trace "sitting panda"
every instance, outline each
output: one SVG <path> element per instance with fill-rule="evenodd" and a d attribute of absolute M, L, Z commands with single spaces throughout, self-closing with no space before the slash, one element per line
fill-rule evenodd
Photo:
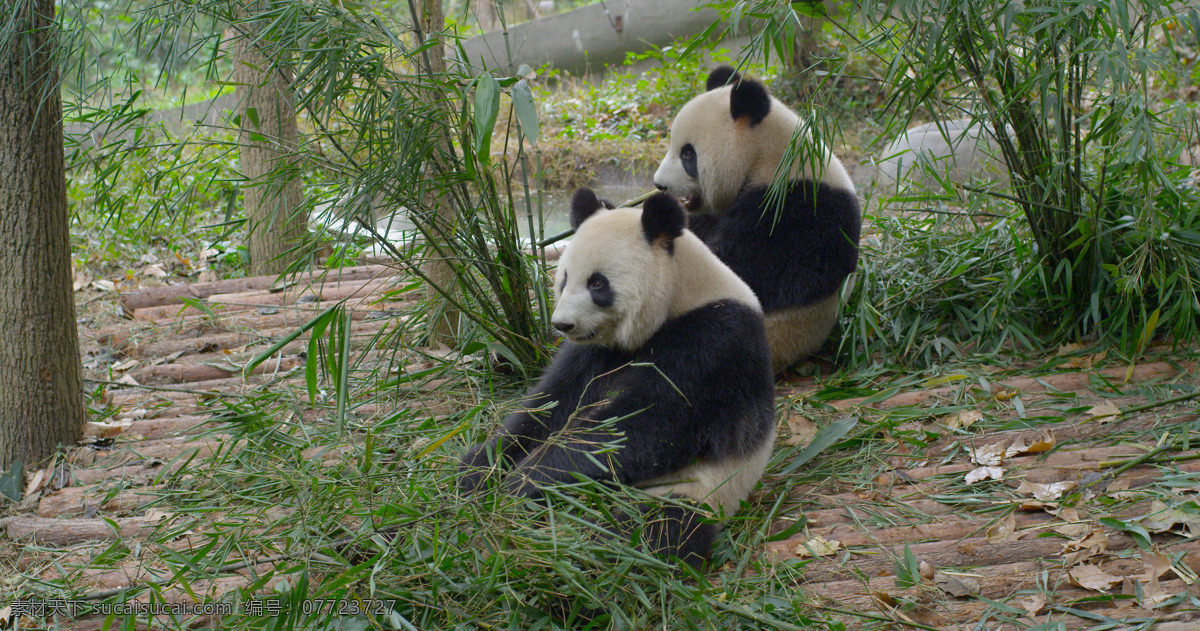
<path fill-rule="evenodd" d="M 680 110 L 672 125 L 669 150 L 653 177 L 657 188 L 681 199 L 691 215 L 689 228 L 753 289 L 765 312 L 767 336 L 776 373 L 821 348 L 839 316 L 839 288 L 856 267 L 862 214 L 853 183 L 842 163 L 823 147 L 816 149 L 825 155 L 816 160 L 801 158 L 792 163 L 786 195 L 781 204 L 768 198 L 768 187 L 786 157 L 794 136 L 802 132 L 799 117 L 771 95 L 761 82 L 742 77 L 727 65 L 713 70 L 707 78 L 706 92 L 692 99 Z M 820 162 L 817 174 L 808 167 Z"/>
<path fill-rule="evenodd" d="M 591 190 L 579 189 L 572 200 L 570 222 L 577 231 L 558 266 L 555 279 L 556 303 L 551 323 L 566 338 L 546 372 L 526 396 L 521 410 L 511 414 L 489 440 L 468 450 L 461 459 L 459 486 L 465 493 L 478 489 L 496 470 L 508 470 L 501 487 L 515 496 L 539 496 L 544 485 L 576 481 L 576 475 L 642 487 L 653 494 L 682 496 L 712 507 L 718 516 L 734 514 L 760 478 L 772 450 L 775 436 L 774 385 L 760 307 L 752 291 L 685 227 L 686 214 L 675 198 L 658 192 L 638 208 L 607 209 Z M 710 556 L 716 526 L 686 509 L 666 507 L 654 533 L 648 525 L 643 537 L 654 551 L 679 558 L 695 566 Z"/>

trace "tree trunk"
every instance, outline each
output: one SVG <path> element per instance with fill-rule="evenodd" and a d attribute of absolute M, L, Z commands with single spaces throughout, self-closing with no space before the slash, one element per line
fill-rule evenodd
<path fill-rule="evenodd" d="M 428 335 L 430 343 L 453 344 L 459 327 L 461 313 L 444 297 L 443 293 L 454 293 L 457 278 L 453 266 L 438 255 L 435 248 L 426 248 L 426 258 L 422 266 L 422 272 L 429 281 L 426 290 L 426 301 L 429 308 Z M 435 81 L 440 81 L 446 72 L 445 54 L 442 38 L 445 24 L 441 0 L 423 0 L 421 7 L 422 30 L 428 38 L 438 42 L 428 50 L 431 78 Z M 436 182 L 431 182 L 424 199 L 424 207 L 436 210 L 436 215 L 428 224 L 433 238 L 453 234 L 456 221 L 453 207 L 441 193 Z M 429 172 L 436 177 L 441 170 L 436 155 Z M 449 156 L 454 148 L 445 146 L 445 142 L 439 141 L 439 151 Z M 448 111 L 444 119 L 449 120 Z"/>
<path fill-rule="evenodd" d="M 289 261 L 286 253 L 297 245 L 307 230 L 307 217 L 301 208 L 303 200 L 298 162 L 298 133 L 296 116 L 291 88 L 292 73 L 288 65 L 268 56 L 270 40 L 259 40 L 262 26 L 253 20 L 254 15 L 247 15 L 245 20 L 235 25 L 231 49 L 234 61 L 233 80 L 240 113 L 240 167 L 247 181 L 243 193 L 248 229 L 247 247 L 250 253 L 250 275 L 271 275 L 283 273 Z M 267 2 L 259 2 L 260 8 L 265 8 Z"/>
<path fill-rule="evenodd" d="M 14 460 L 29 465 L 52 454 L 59 444 L 72 445 L 80 439 L 86 418 L 72 287 L 69 225 L 66 192 L 61 103 L 57 70 L 51 57 L 55 43 L 53 26 L 54 0 L 27 0 L 8 10 L 16 28 L 2 35 L 12 39 L 0 42 L 0 466 L 6 470 Z"/>
<path fill-rule="evenodd" d="M 497 16 L 495 4 L 495 0 L 477 0 L 477 18 L 478 24 L 483 31 L 487 32 L 496 28 L 497 21 Z"/>

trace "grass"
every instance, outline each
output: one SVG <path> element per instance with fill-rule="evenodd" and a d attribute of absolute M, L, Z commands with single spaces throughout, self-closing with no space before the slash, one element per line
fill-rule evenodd
<path fill-rule="evenodd" d="M 579 484 L 555 490 L 545 502 L 521 502 L 495 493 L 463 498 L 454 489 L 457 454 L 504 413 L 518 392 L 468 364 L 436 363 L 418 380 L 376 390 L 365 365 L 353 371 L 349 423 L 338 423 L 336 402 L 308 404 L 302 380 L 272 383 L 241 400 L 208 401 L 208 435 L 223 437 L 224 449 L 161 475 L 157 501 L 141 510 L 167 511 L 172 517 L 145 541 L 125 540 L 68 553 L 24 547 L 19 554 L 53 560 L 58 578 L 34 580 L 46 561 L 24 562 L 13 586 L 22 597 L 69 597 L 101 601 L 138 596 L 168 603 L 189 592 L 202 603 L 216 598 L 209 589 L 226 590 L 220 600 L 237 605 L 220 628 L 564 628 L 547 611 L 601 612 L 589 628 L 945 628 L 923 616 L 930 602 L 910 595 L 930 587 L 918 578 L 906 589 L 890 589 L 895 605 L 874 611 L 831 599 L 805 577 L 815 569 L 842 575 L 827 562 L 793 559 L 777 562 L 762 553 L 764 545 L 806 532 L 825 532 L 832 505 L 853 516 L 850 533 L 983 517 L 982 531 L 1003 520 L 1022 499 L 1007 482 L 964 485 L 960 474 L 938 476 L 889 490 L 875 481 L 896 466 L 961 462 L 965 449 L 1017 428 L 1048 427 L 1060 431 L 1086 407 L 1064 393 L 1049 397 L 1023 415 L 979 383 L 1062 371 L 1036 361 L 1014 370 L 1010 357 L 978 356 L 918 372 L 881 367 L 838 371 L 780 397 L 781 417 L 800 412 L 828 429 L 850 414 L 858 418 L 810 460 L 804 447 L 779 444 L 760 489 L 720 536 L 711 569 L 699 575 L 602 536 L 613 509 L 639 499 L 637 491 Z M 1186 373 L 1154 384 L 1114 384 L 1117 395 L 1142 397 L 1152 405 L 1125 405 L 1129 418 L 1084 441 L 1102 444 L 1160 444 L 1165 447 L 1138 464 L 1142 473 L 1158 471 L 1158 482 L 1137 491 L 1063 497 L 1061 507 L 1075 507 L 1093 521 L 1136 532 L 1147 501 L 1156 497 L 1189 512 L 1187 494 L 1199 475 L 1179 469 L 1200 430 L 1196 421 L 1174 420 L 1195 410 L 1196 381 Z M 81 589 L 93 575 L 134 564 L 154 572 L 122 593 Z M 887 407 L 888 393 L 944 387 L 951 383 L 951 397 L 938 403 Z M 985 605 L 989 619 L 1014 623 L 1023 620 L 1016 593 Z M 979 409 L 983 418 L 967 429 L 948 431 L 937 423 L 948 413 Z M 336 603 L 343 615 L 332 617 L 311 612 L 323 602 Z M 1105 604 L 1102 597 L 1070 606 L 1084 614 Z M 843 560 L 871 563 L 870 546 Z M 1170 551 L 1176 539 L 1155 537 L 1155 545 Z M 185 617 L 160 623 L 171 629 L 188 625 Z M 1052 582 L 1042 588 L 1052 596 L 1066 587 Z M 864 590 L 878 577 L 864 574 L 859 580 Z M 847 408 L 842 400 L 857 396 L 867 400 Z M 426 406 L 434 400 L 445 413 L 433 414 Z M 251 602 L 270 602 L 256 615 Z"/>
<path fill-rule="evenodd" d="M 241 397 L 204 398 L 197 410 L 222 448 L 211 457 L 172 462 L 156 480 L 156 501 L 138 510 L 172 514 L 151 536 L 65 550 L 20 543 L 0 553 L 8 578 L 0 586 L 0 599 L 70 597 L 110 603 L 137 596 L 161 603 L 186 595 L 242 605 L 213 627 L 244 629 L 563 628 L 548 611 L 577 616 L 570 625 L 588 627 L 578 615 L 601 610 L 590 628 L 764 629 L 939 628 L 965 610 L 987 627 L 1088 622 L 1098 628 L 1157 614 L 1113 610 L 1122 595 L 1072 592 L 1053 557 L 1042 559 L 1044 574 L 1018 589 L 987 597 L 949 598 L 912 573 L 905 549 L 865 544 L 840 549 L 831 559 L 771 558 L 762 550 L 791 537 L 837 531 L 877 537 L 880 530 L 966 519 L 984 520 L 984 530 L 1017 513 L 1023 498 L 1010 480 L 966 484 L 958 472 L 881 484 L 881 476 L 942 465 L 963 465 L 970 449 L 1018 432 L 1052 430 L 1065 437 L 1053 452 L 1011 471 L 1046 470 L 1053 454 L 1077 446 L 1130 446 L 1099 469 L 1113 480 L 1135 474 L 1154 481 L 1135 490 L 1078 491 L 1051 504 L 1084 512 L 1083 520 L 1116 535 L 1136 531 L 1148 503 L 1156 498 L 1189 515 L 1197 512 L 1189 450 L 1197 439 L 1196 380 L 1185 370 L 1137 384 L 1091 371 L 1089 380 L 1075 389 L 994 394 L 993 385 L 1014 379 L 1048 380 L 1097 347 L 1057 356 L 1054 299 L 1018 208 L 1008 200 L 975 194 L 903 198 L 908 208 L 875 211 L 863 240 L 862 266 L 847 305 L 837 347 L 807 369 L 814 376 L 781 384 L 781 440 L 760 488 L 720 535 L 711 569 L 693 574 L 604 535 L 612 509 L 640 499 L 638 491 L 581 484 L 554 492 L 546 502 L 519 502 L 493 493 L 467 499 L 454 490 L 458 452 L 482 438 L 518 397 L 526 379 L 502 372 L 480 334 L 458 357 L 414 345 L 409 326 L 376 343 L 382 353 L 351 358 L 338 353 L 333 326 L 309 350 L 310 376 L 293 375 Z M 203 260 L 223 276 L 239 276 L 235 163 L 225 131 L 179 143 L 172 136 L 141 136 L 106 151 L 76 154 L 70 175 L 78 269 L 97 275 L 133 276 L 151 261 L 167 262 L 173 275 L 194 278 Z M 704 71 L 667 50 L 662 74 L 618 74 L 598 88 L 564 81 L 537 96 L 546 181 L 566 186 L 610 161 L 647 171 L 657 163 L 672 111 L 698 90 Z M 843 134 L 851 153 L 875 152 L 884 124 L 876 120 L 879 94 L 869 61 L 851 60 L 850 97 L 837 101 L 836 119 L 868 122 Z M 1196 362 L 1195 348 L 1160 349 L 1161 332 L 1143 320 L 1136 348 L 1113 347 L 1099 364 L 1118 367 L 1154 361 Z M 786 418 L 801 414 L 823 429 L 817 449 L 787 444 Z M 120 593 L 90 588 L 98 574 L 134 567 L 151 571 Z M 1085 415 L 1101 396 L 1127 400 L 1122 417 L 1102 426 Z M 1175 556 L 1178 576 L 1192 563 L 1175 535 L 1154 535 L 1150 544 Z M 1019 602 L 1034 593 L 1050 596 L 1051 607 L 1031 619 Z M 975 410 L 981 418 L 968 428 L 948 429 L 945 416 Z M 334 176 L 313 167 L 308 182 L 328 193 Z M 114 616 L 108 628 L 133 628 L 145 615 Z M 899 394 L 929 391 L 931 399 L 893 406 Z M 1135 560 L 1135 545 L 1105 559 L 1109 565 Z M 1172 595 L 1177 610 L 1200 607 L 1184 592 Z M 317 598 L 338 604 L 339 616 L 313 610 Z M 155 623 L 172 629 L 189 626 L 185 616 Z M 271 605 L 256 614 L 247 605 L 266 599 Z M 650 92 L 664 95 L 659 103 L 636 98 Z M 854 600 L 858 591 L 882 595 L 873 600 Z M 98 397 L 92 407 L 116 416 Z M 5 515 L 28 511 L 6 503 Z"/>

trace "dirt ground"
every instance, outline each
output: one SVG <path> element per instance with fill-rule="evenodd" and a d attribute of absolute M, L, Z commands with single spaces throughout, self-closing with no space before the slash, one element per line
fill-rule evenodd
<path fill-rule="evenodd" d="M 1022 628 L 1059 620 L 1066 628 L 1148 626 L 1163 630 L 1200 628 L 1199 535 L 1200 460 L 1188 440 L 1196 440 L 1197 400 L 1186 395 L 1200 385 L 1195 350 L 1166 349 L 1137 364 L 1118 363 L 1078 349 L 1063 349 L 1064 356 L 1051 371 L 1032 364 L 911 383 L 885 384 L 879 395 L 814 402 L 815 378 L 794 375 L 778 382 L 778 395 L 790 411 L 812 404 L 831 416 L 852 416 L 865 423 L 904 409 L 912 420 L 894 427 L 895 444 L 877 456 L 887 471 L 869 480 L 832 477 L 822 483 L 794 487 L 759 554 L 771 558 L 811 558 L 797 592 L 822 611 L 870 612 L 901 627 L 916 624 L 936 628 Z M 244 377 L 241 366 L 333 301 L 347 299 L 357 334 L 367 336 L 393 325 L 397 303 L 381 297 L 394 280 L 388 267 L 351 268 L 316 285 L 304 280 L 276 292 L 269 278 L 222 281 L 98 296 L 79 330 L 89 387 L 103 389 L 103 403 L 120 411 L 105 423 L 91 425 L 84 443 L 33 476 L 20 509 L 0 521 L 10 545 L 21 547 L 19 571 L 52 581 L 59 573 L 55 559 L 95 555 L 117 536 L 130 545 L 171 517 L 158 509 L 146 510 L 167 469 L 222 449 L 222 436 L 202 433 L 212 398 L 235 395 L 261 383 L 303 384 L 305 335 Z M 133 584 L 147 574 L 132 555 L 120 569 L 91 572 L 81 589 L 99 593 Z M 803 444 L 816 428 L 806 416 L 792 411 L 780 419 L 780 441 Z M 970 428 L 985 414 L 1008 429 L 980 434 Z M 98 628 L 104 620 L 92 618 L 72 628 Z M 229 588 L 248 579 L 231 570 Z M 121 308 L 128 319 L 99 316 Z M 1164 392 L 1156 400 L 1128 392 Z"/>

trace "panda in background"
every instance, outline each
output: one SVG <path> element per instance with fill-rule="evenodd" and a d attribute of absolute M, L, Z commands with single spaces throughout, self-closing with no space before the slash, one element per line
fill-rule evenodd
<path fill-rule="evenodd" d="M 575 473 L 600 481 L 618 481 L 658 495 L 684 496 L 711 507 L 717 516 L 732 516 L 760 478 L 771 453 L 775 439 L 774 384 L 760 306 L 753 292 L 686 228 L 686 214 L 674 197 L 658 192 L 638 208 L 607 209 L 590 189 L 579 189 L 572 200 L 571 224 L 577 231 L 556 270 L 553 326 L 566 337 L 549 368 L 524 399 L 522 409 L 512 414 L 486 443 L 473 446 L 462 456 L 459 486 L 465 493 L 478 489 L 497 469 L 508 471 L 501 488 L 517 496 L 539 496 L 544 485 L 576 481 Z M 642 536 L 652 550 L 697 565 L 710 556 L 716 527 L 685 508 L 666 506 Z"/>
<path fill-rule="evenodd" d="M 754 290 L 765 312 L 767 336 L 776 373 L 821 348 L 840 315 L 839 292 L 844 280 L 856 270 L 862 215 L 854 185 L 842 163 L 824 147 L 817 148 L 825 157 L 819 160 L 801 158 L 794 161 L 785 198 L 777 207 L 767 197 L 768 189 L 802 123 L 797 115 L 773 97 L 761 82 L 740 76 L 734 69 L 724 65 L 712 71 L 706 81 L 706 92 L 692 99 L 679 112 L 672 125 L 669 150 L 653 177 L 657 188 L 681 199 L 691 214 L 688 227 Z M 820 162 L 817 174 L 809 167 Z"/>

